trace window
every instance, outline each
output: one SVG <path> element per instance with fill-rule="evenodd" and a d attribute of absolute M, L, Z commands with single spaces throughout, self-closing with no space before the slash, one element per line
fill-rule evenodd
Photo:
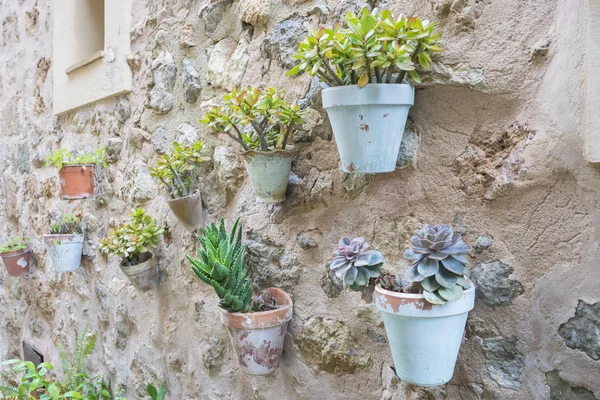
<path fill-rule="evenodd" d="M 72 29 L 72 34 L 74 39 L 74 45 L 70 50 L 68 56 L 70 65 L 65 71 L 69 73 L 102 57 L 104 54 L 105 21 L 104 16 L 105 9 L 104 0 L 78 0 L 78 3 L 72 3 L 73 22 Z"/>

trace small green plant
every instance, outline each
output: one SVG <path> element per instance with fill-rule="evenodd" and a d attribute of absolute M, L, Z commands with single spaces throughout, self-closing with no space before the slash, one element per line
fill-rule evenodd
<path fill-rule="evenodd" d="M 151 400 L 164 400 L 164 397 L 166 392 L 166 388 L 164 383 L 162 384 L 161 384 L 159 389 L 158 389 L 154 386 L 152 384 L 148 384 L 147 390 Z"/>
<path fill-rule="evenodd" d="M 36 367 L 31 361 L 11 360 L 5 361 L 0 365 L 14 365 L 9 371 L 0 372 L 0 393 L 4 398 L 19 400 L 51 400 L 70 399 L 99 400 L 112 398 L 109 387 L 105 384 L 102 376 L 90 377 L 85 370 L 85 360 L 94 351 L 97 334 L 88 336 L 87 327 L 84 327 L 80 335 L 76 334 L 75 350 L 72 356 L 69 356 L 62 346 L 59 346 L 61 361 L 65 376 L 63 380 L 59 380 L 53 373 L 54 369 L 53 365 L 47 362 L 43 363 Z"/>
<path fill-rule="evenodd" d="M 49 234 L 56 234 L 60 235 L 69 234 L 82 234 L 83 232 L 81 224 L 81 219 L 77 216 L 69 214 L 66 214 L 60 222 L 54 223 L 51 226 L 49 230 Z"/>
<path fill-rule="evenodd" d="M 94 152 L 77 155 L 72 155 L 66 148 L 62 148 L 52 153 L 46 157 L 46 167 L 51 166 L 61 169 L 64 165 L 83 164 L 92 164 L 101 165 L 105 167 L 107 166 L 105 159 L 105 148 L 103 147 Z"/>
<path fill-rule="evenodd" d="M 381 274 L 381 269 L 384 261 L 384 257 L 379 251 L 373 250 L 366 250 L 370 247 L 363 237 L 356 238 L 351 240 L 347 237 L 342 237 L 338 244 L 338 249 L 334 252 L 332 260 L 330 264 L 330 269 L 335 272 L 336 276 L 342 280 L 344 288 L 349 287 L 353 290 L 358 291 L 362 291 L 364 287 L 368 285 L 371 279 L 378 278 Z"/>
<path fill-rule="evenodd" d="M 465 278 L 467 270 L 468 261 L 466 257 L 472 250 L 471 246 L 465 243 L 459 234 L 455 234 L 450 224 L 444 225 L 426 225 L 421 229 L 416 231 L 410 240 L 411 246 L 404 253 L 404 257 L 412 262 L 411 267 L 405 272 L 405 279 L 418 285 L 427 301 L 433 304 L 443 304 L 449 301 L 457 301 L 463 296 L 463 289 L 470 287 Z"/>
<path fill-rule="evenodd" d="M 193 195 L 195 191 L 197 182 L 197 178 L 196 174 L 198 165 L 205 160 L 202 153 L 203 147 L 203 142 L 200 139 L 191 145 L 182 145 L 176 142 L 173 143 L 173 150 L 170 154 L 166 154 L 159 157 L 155 168 L 150 168 L 150 174 L 153 178 L 167 187 L 172 198 L 175 199 Z"/>
<path fill-rule="evenodd" d="M 165 230 L 159 227 L 156 220 L 148 215 L 143 209 L 139 208 L 132 212 L 130 221 L 117 227 L 101 240 L 99 250 L 106 255 L 116 255 L 122 258 L 122 266 L 131 266 L 136 265 L 143 261 L 140 257 L 148 252 L 148 248 L 158 245 L 160 238 Z"/>
<path fill-rule="evenodd" d="M 305 72 L 312 76 L 317 76 L 331 86 L 337 86 L 357 84 L 362 87 L 373 81 L 379 83 L 402 83 L 407 72 L 416 83 L 420 82 L 420 76 L 416 70 L 417 66 L 429 71 L 431 62 L 431 54 L 443 50 L 436 44 L 440 36 L 434 29 L 434 23 L 404 16 L 394 17 L 392 11 L 374 9 L 371 13 L 367 8 L 363 8 L 358 15 L 348 11 L 343 26 L 337 25 L 332 28 L 315 29 L 306 39 L 299 44 L 298 51 L 293 57 L 299 61 L 286 75 L 291 76 Z"/>
<path fill-rule="evenodd" d="M 187 255 L 186 256 L 191 263 L 193 272 L 204 282 L 212 286 L 220 299 L 219 307 L 231 312 L 249 312 L 252 294 L 251 273 L 244 263 L 245 246 L 242 245 L 242 229 L 237 219 L 230 233 L 226 231 L 223 218 L 218 228 L 213 222 L 209 227 L 202 229 L 197 238 L 201 246 L 197 251 L 199 259 L 195 259 Z"/>
<path fill-rule="evenodd" d="M 0 245 L 0 253 L 3 253 L 15 251 L 27 248 L 29 244 L 29 240 L 21 238 L 22 237 L 13 237 L 8 241 L 1 244 Z"/>
<path fill-rule="evenodd" d="M 252 150 L 268 151 L 274 149 L 285 149 L 288 140 L 296 126 L 303 123 L 302 117 L 303 113 L 298 105 L 289 105 L 283 98 L 283 92 L 274 88 L 262 89 L 249 87 L 241 90 L 234 89 L 231 93 L 224 96 L 224 105 L 214 107 L 204 115 L 200 122 L 207 125 L 215 131 L 226 134 L 240 145 L 245 151 Z"/>

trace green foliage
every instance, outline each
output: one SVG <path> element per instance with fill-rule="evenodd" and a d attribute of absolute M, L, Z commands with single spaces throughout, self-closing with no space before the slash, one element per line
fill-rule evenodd
<path fill-rule="evenodd" d="M 244 258 L 245 248 L 242 244 L 242 229 L 237 219 L 230 233 L 225 230 L 224 220 L 222 218 L 218 228 L 214 223 L 201 231 L 197 238 L 201 246 L 198 250 L 198 260 L 185 255 L 191 263 L 194 273 L 203 281 L 213 287 L 220 299 L 219 307 L 231 312 L 248 312 L 252 295 L 251 272 L 245 265 Z"/>
<path fill-rule="evenodd" d="M 67 356 L 66 352 L 60 346 L 60 355 L 65 377 L 61 382 L 53 373 L 54 369 L 52 364 L 45 362 L 36 367 L 33 363 L 28 361 L 12 360 L 6 361 L 0 364 L 5 366 L 14 365 L 9 371 L 0 372 L 0 393 L 5 399 L 24 400 L 48 400 L 71 399 L 93 400 L 112 399 L 111 393 L 102 376 L 90 377 L 85 371 L 84 364 L 86 359 L 94 350 L 96 339 L 96 334 L 87 337 L 87 327 L 84 327 L 81 335 L 76 335 L 75 351 L 72 357 Z"/>
<path fill-rule="evenodd" d="M 285 149 L 288 140 L 295 126 L 303 123 L 302 117 L 303 113 L 297 105 L 290 106 L 283 98 L 283 92 L 274 88 L 262 89 L 248 87 L 240 91 L 236 89 L 224 96 L 224 105 L 214 107 L 204 115 L 200 122 L 207 125 L 215 131 L 226 134 L 242 146 L 243 150 L 258 149 L 266 152 L 274 148 Z"/>
<path fill-rule="evenodd" d="M 13 237 L 7 242 L 1 243 L 0 246 L 0 253 L 3 253 L 15 251 L 19 250 L 24 249 L 29 245 L 29 240 L 21 238 L 22 237 Z"/>
<path fill-rule="evenodd" d="M 404 252 L 404 257 L 412 262 L 411 266 L 406 272 L 405 277 L 408 281 L 418 283 L 426 300 L 433 304 L 443 304 L 449 301 L 459 300 L 463 294 L 463 289 L 469 287 L 465 278 L 467 270 L 468 261 L 465 256 L 471 253 L 471 246 L 465 243 L 459 234 L 454 234 L 450 224 L 444 225 L 426 225 L 422 230 L 417 230 L 411 240 L 411 247 Z"/>
<path fill-rule="evenodd" d="M 194 194 L 196 182 L 197 184 L 196 170 L 200 163 L 206 160 L 202 155 L 203 146 L 203 142 L 199 140 L 191 145 L 182 145 L 176 142 L 173 143 L 173 151 L 169 154 L 162 155 L 158 158 L 156 167 L 150 169 L 150 174 L 153 178 L 167 187 L 173 199 L 189 196 Z"/>
<path fill-rule="evenodd" d="M 99 250 L 103 253 L 109 255 L 116 255 L 122 258 L 122 264 L 125 266 L 132 266 L 140 263 L 140 256 L 148 251 L 148 247 L 153 247 L 157 245 L 164 230 L 159 227 L 156 220 L 151 217 L 142 209 L 138 208 L 130 214 L 131 218 L 129 222 L 122 224 L 109 233 L 106 237 L 101 240 Z"/>
<path fill-rule="evenodd" d="M 338 86 L 356 84 L 362 87 L 373 81 L 380 83 L 402 83 L 407 71 L 415 82 L 420 82 L 420 76 L 416 70 L 417 66 L 429 71 L 431 60 L 431 54 L 443 50 L 436 44 L 440 36 L 434 29 L 433 23 L 415 18 L 409 18 L 402 15 L 396 18 L 390 10 L 374 10 L 370 13 L 366 7 L 357 15 L 351 12 L 346 13 L 344 26 L 337 25 L 332 28 L 315 29 L 306 39 L 299 44 L 298 52 L 292 57 L 300 62 L 286 74 L 290 76 L 305 72 L 312 76 L 317 76 L 331 86 Z"/>
<path fill-rule="evenodd" d="M 164 400 L 164 397 L 166 392 L 166 388 L 164 382 L 157 391 L 156 387 L 151 384 L 148 384 L 148 388 L 147 389 L 150 396 L 151 400 Z"/>
<path fill-rule="evenodd" d="M 51 166 L 61 169 L 63 165 L 84 164 L 92 164 L 101 165 L 105 167 L 107 166 L 105 159 L 105 148 L 103 147 L 93 152 L 73 156 L 66 148 L 62 148 L 54 152 L 46 157 L 46 167 Z"/>
<path fill-rule="evenodd" d="M 49 230 L 49 234 L 82 234 L 83 232 L 81 224 L 81 219 L 77 216 L 69 214 L 66 214 L 61 221 L 56 223 L 52 224 Z"/>

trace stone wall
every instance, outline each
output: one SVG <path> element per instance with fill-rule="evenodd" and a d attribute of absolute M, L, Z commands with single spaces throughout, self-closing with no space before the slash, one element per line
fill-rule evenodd
<path fill-rule="evenodd" d="M 147 382 L 166 381 L 170 399 L 527 399 L 600 398 L 600 348 L 597 331 L 600 320 L 600 270 L 597 266 L 600 172 L 583 161 L 581 128 L 583 83 L 585 0 L 385 0 L 368 3 L 437 21 L 445 49 L 418 90 L 397 172 L 373 176 L 342 173 L 326 115 L 320 106 L 320 84 L 305 77 L 285 78 L 296 43 L 312 26 L 337 20 L 348 10 L 363 6 L 362 0 L 134 0 L 129 61 L 135 81 L 132 94 L 91 105 L 57 118 L 52 115 L 52 2 L 48 0 L 4 0 L 0 2 L 0 160 L 0 239 L 19 234 L 33 238 L 35 270 L 28 278 L 14 279 L 0 269 L 0 358 L 20 356 L 22 340 L 26 339 L 57 365 L 56 341 L 72 345 L 75 330 L 87 324 L 100 333 L 99 345 L 89 363 L 93 370 L 111 377 L 113 384 L 125 388 L 130 399 L 143 399 Z M 472 274 L 479 287 L 478 300 L 470 316 L 453 381 L 443 387 L 424 389 L 406 385 L 394 377 L 385 333 L 379 315 L 354 292 L 342 292 L 326 277 L 326 264 L 340 236 L 363 236 L 386 256 L 388 270 L 401 271 L 407 266 L 401 255 L 413 230 L 425 223 L 452 223 L 475 247 Z M 202 192 L 207 220 L 242 217 L 257 290 L 273 285 L 289 290 L 296 304 L 288 332 L 283 365 L 273 377 L 253 378 L 240 374 L 225 330 L 219 322 L 216 295 L 195 277 L 183 255 L 195 253 L 195 238 L 176 223 L 146 167 L 176 139 L 185 140 L 204 139 L 213 157 L 202 169 Z M 248 84 L 287 88 L 287 99 L 298 100 L 308 111 L 306 127 L 293 138 L 298 149 L 286 202 L 279 205 L 256 204 L 235 143 L 212 135 L 197 121 L 232 86 Z M 168 230 L 160 250 L 161 287 L 147 294 L 134 291 L 114 260 L 98 255 L 97 241 L 134 206 L 143 206 Z M 60 147 L 90 151 L 105 144 L 111 154 L 100 198 L 70 202 L 59 200 L 56 169 L 43 167 L 44 156 Z M 41 236 L 60 213 L 82 211 L 88 231 L 82 267 L 77 273 L 55 275 Z"/>

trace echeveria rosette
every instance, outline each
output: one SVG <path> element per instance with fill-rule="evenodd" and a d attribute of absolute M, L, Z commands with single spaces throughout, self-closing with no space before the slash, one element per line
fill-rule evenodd
<path fill-rule="evenodd" d="M 412 246 L 404 252 L 404 257 L 412 262 L 411 266 L 406 272 L 405 277 L 408 281 L 420 283 L 425 299 L 432 304 L 443 304 L 448 301 L 457 301 L 463 296 L 463 289 L 469 286 L 465 278 L 466 269 L 468 262 L 466 255 L 471 253 L 472 247 L 464 242 L 459 234 L 454 233 L 450 224 L 445 225 L 426 225 L 422 230 L 417 230 L 410 240 Z"/>
<path fill-rule="evenodd" d="M 380 252 L 375 250 L 367 250 L 369 246 L 363 237 L 359 237 L 351 240 L 347 237 L 342 237 L 338 244 L 338 249 L 334 252 L 332 260 L 330 264 L 330 269 L 335 272 L 336 276 L 342 279 L 344 288 L 349 287 L 353 290 L 361 291 L 365 287 L 369 285 L 371 278 L 376 278 L 380 276 L 384 258 Z"/>

